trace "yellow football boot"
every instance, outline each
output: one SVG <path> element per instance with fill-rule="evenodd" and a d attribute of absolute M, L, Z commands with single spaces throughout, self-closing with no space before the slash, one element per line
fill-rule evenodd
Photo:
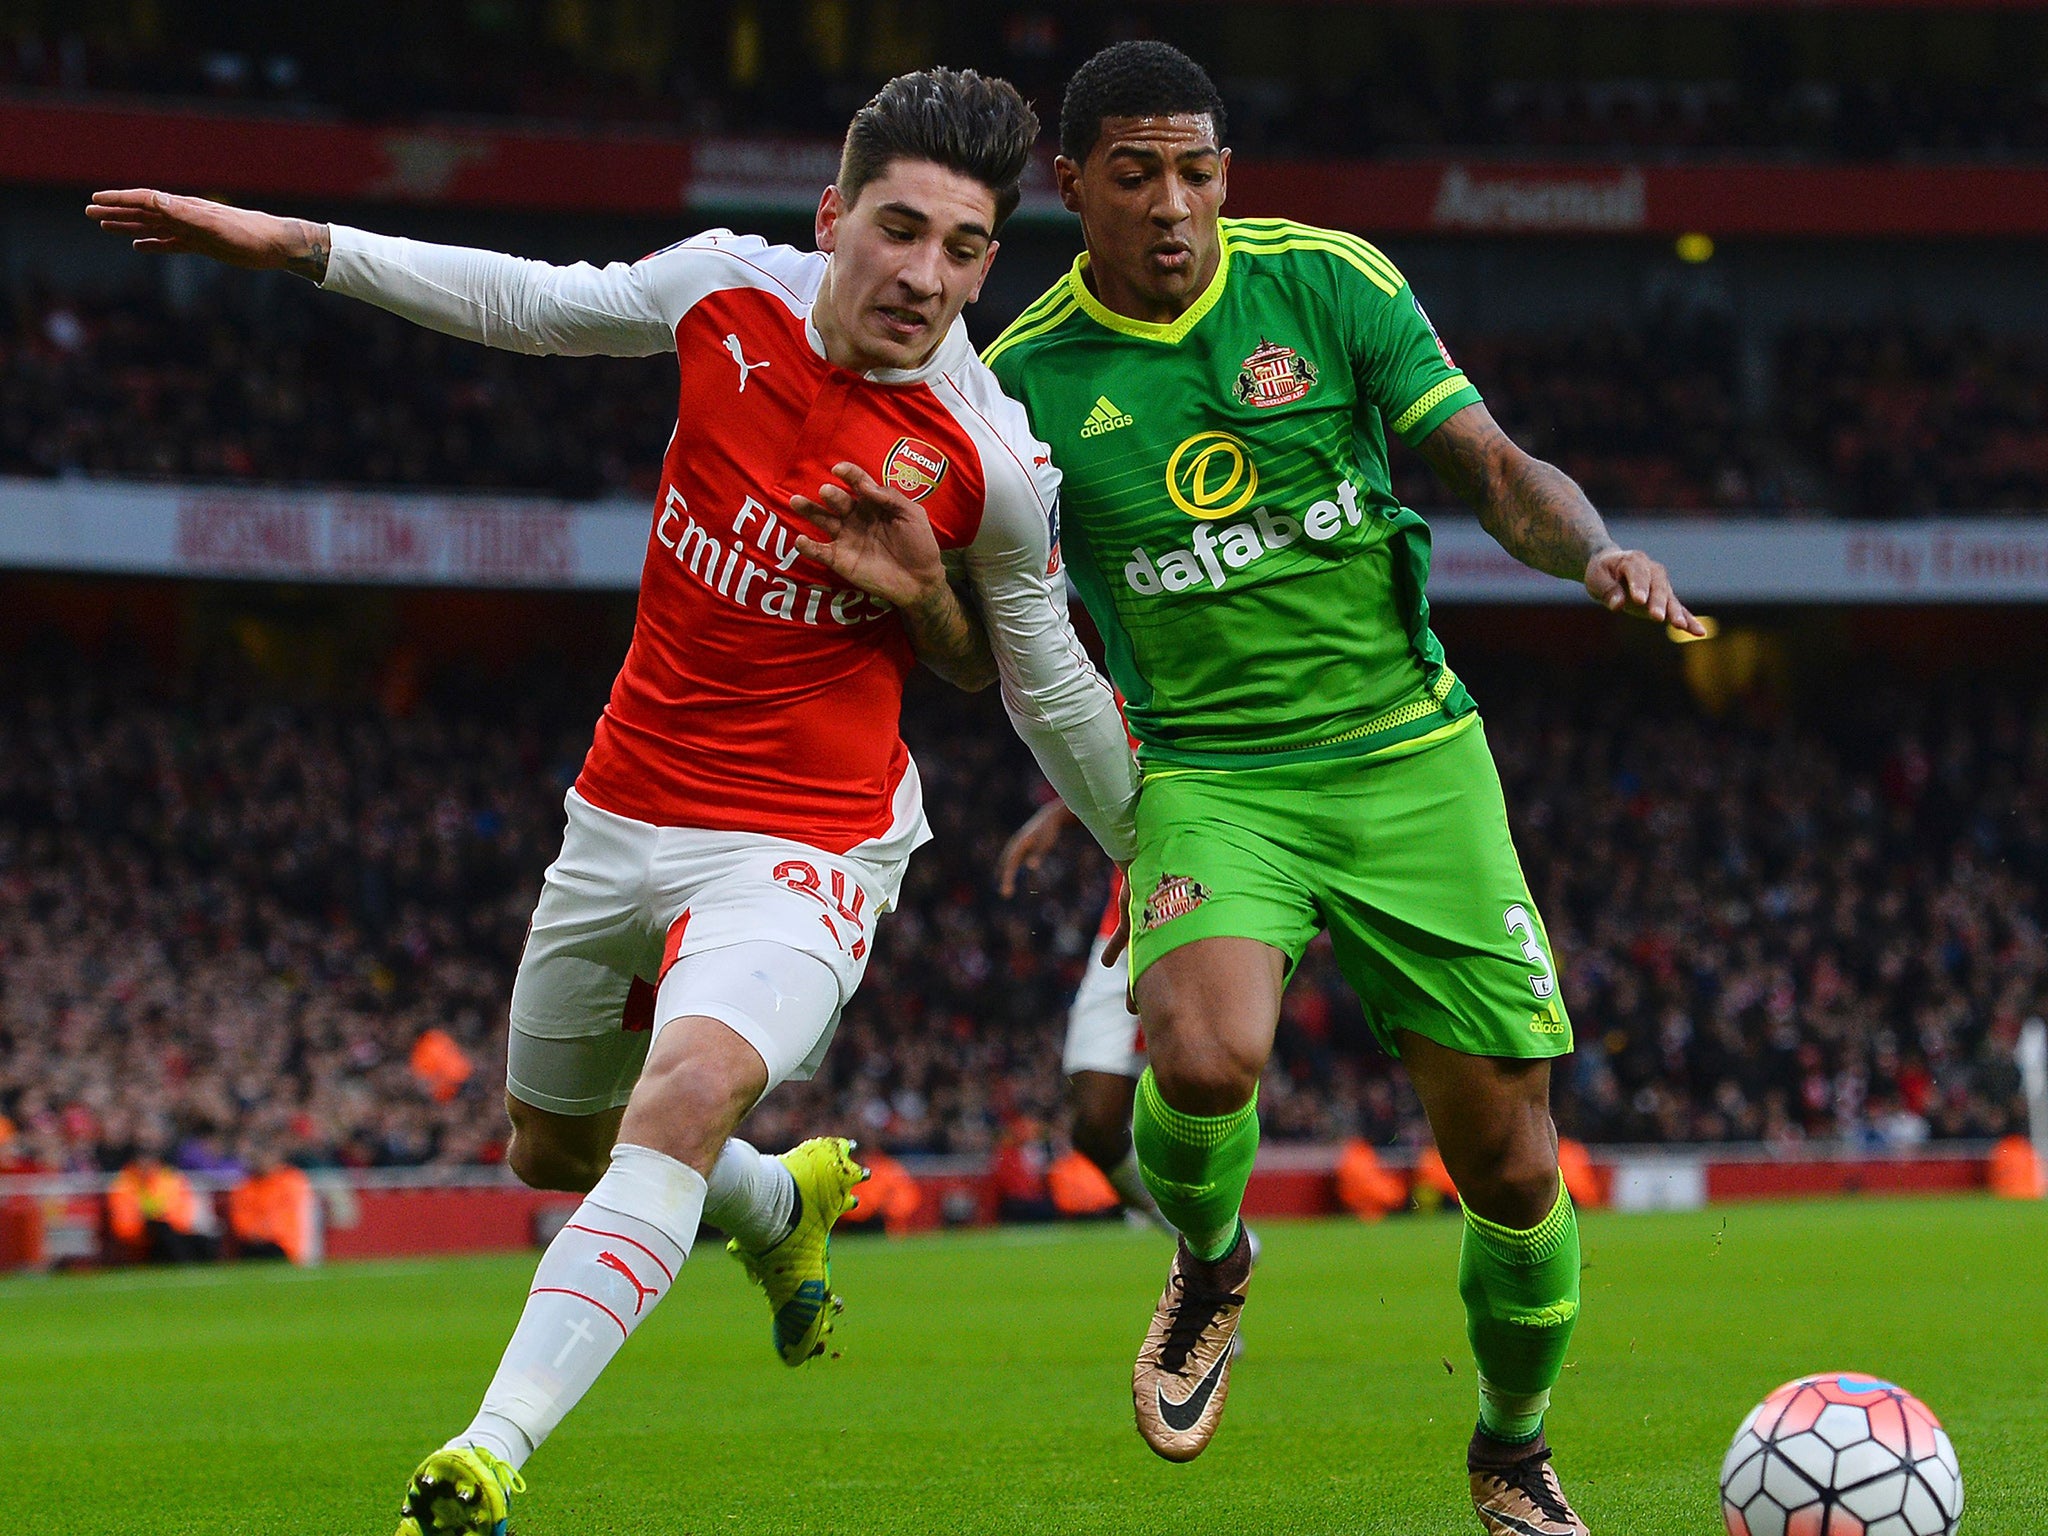
<path fill-rule="evenodd" d="M 841 1137 L 812 1138 L 778 1157 L 795 1180 L 799 1212 L 792 1230 L 767 1250 L 755 1254 L 732 1239 L 727 1249 L 765 1291 L 773 1319 L 773 1345 L 785 1365 L 795 1367 L 825 1351 L 825 1342 L 844 1303 L 830 1290 L 830 1234 L 839 1217 L 856 1205 L 855 1187 L 870 1176 L 852 1157 L 853 1143 Z"/>
<path fill-rule="evenodd" d="M 526 1489 L 525 1481 L 515 1469 L 490 1452 L 471 1446 L 439 1450 L 428 1457 L 414 1473 L 403 1502 L 396 1536 L 507 1536 L 511 1496 Z"/>

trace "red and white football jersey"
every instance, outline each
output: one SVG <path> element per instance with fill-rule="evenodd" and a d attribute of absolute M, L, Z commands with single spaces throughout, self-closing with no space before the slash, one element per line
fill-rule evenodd
<path fill-rule="evenodd" d="M 954 572 L 972 582 L 1001 669 L 1006 706 L 1055 787 L 1116 858 L 1129 856 L 1136 777 L 1110 692 L 1073 636 L 1057 556 L 1058 473 L 1018 404 L 1004 396 L 957 323 L 922 368 L 857 374 L 829 363 L 810 313 L 829 259 L 720 230 L 693 238 L 632 264 L 562 266 L 388 238 L 336 226 L 326 284 L 439 330 L 519 351 L 643 356 L 674 346 L 681 370 L 678 417 L 657 493 L 633 639 L 577 785 L 593 805 L 646 823 L 782 835 L 839 853 L 875 843 L 908 849 L 926 836 L 914 770 L 898 730 L 902 690 L 915 658 L 899 616 L 796 552 L 795 535 L 818 533 L 789 511 L 792 495 L 815 496 L 837 462 L 852 461 L 921 505 Z"/>

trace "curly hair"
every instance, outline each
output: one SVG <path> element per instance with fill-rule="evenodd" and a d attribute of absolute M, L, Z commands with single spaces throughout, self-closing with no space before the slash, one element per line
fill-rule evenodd
<path fill-rule="evenodd" d="M 997 228 L 1015 211 L 1021 196 L 1020 184 L 1039 131 L 1038 117 L 1011 83 L 972 71 L 940 68 L 901 75 L 889 81 L 851 120 L 843 146 L 836 186 L 849 206 L 898 159 L 928 160 L 978 181 L 995 193 Z"/>
<path fill-rule="evenodd" d="M 1103 118 L 1208 114 L 1220 145 L 1226 129 L 1224 102 L 1206 70 L 1178 49 L 1159 41 L 1141 40 L 1115 43 L 1091 56 L 1071 77 L 1064 96 L 1059 127 L 1061 154 L 1077 164 L 1085 160 L 1099 141 Z"/>

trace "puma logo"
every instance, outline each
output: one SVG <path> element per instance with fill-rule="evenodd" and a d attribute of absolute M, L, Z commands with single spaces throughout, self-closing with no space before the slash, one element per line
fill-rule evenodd
<path fill-rule="evenodd" d="M 724 339 L 724 346 L 740 370 L 738 392 L 743 393 L 746 387 L 749 375 L 753 371 L 771 366 L 770 362 L 766 360 L 756 363 L 749 363 L 744 356 L 742 343 L 735 333 L 728 333 Z"/>
<path fill-rule="evenodd" d="M 1198 1423 L 1221 1381 L 1230 1359 L 1230 1350 L 1224 1349 L 1189 1396 L 1178 1404 L 1169 1403 L 1162 1390 L 1155 1389 L 1156 1406 L 1161 1420 L 1174 1432 L 1185 1433 Z"/>
<path fill-rule="evenodd" d="M 601 1266 L 612 1270 L 625 1277 L 636 1290 L 635 1315 L 639 1315 L 647 1298 L 659 1296 L 656 1288 L 643 1285 L 628 1264 L 612 1251 L 600 1251 L 596 1261 Z"/>

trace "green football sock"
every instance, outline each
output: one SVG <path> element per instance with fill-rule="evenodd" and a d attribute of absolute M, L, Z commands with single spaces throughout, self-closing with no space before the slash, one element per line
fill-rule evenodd
<path fill-rule="evenodd" d="M 1580 1245 L 1574 1206 L 1561 1184 L 1557 1201 L 1546 1218 L 1531 1230 L 1519 1231 L 1495 1224 L 1467 1209 L 1459 1272 L 1459 1289 L 1466 1306 L 1468 1332 L 1480 1376 L 1480 1423 L 1488 1435 L 1510 1443 L 1532 1440 L 1538 1435 L 1580 1310 Z"/>
<path fill-rule="evenodd" d="M 1165 1104 L 1149 1066 L 1139 1080 L 1133 1111 L 1133 1140 L 1144 1181 L 1166 1219 L 1180 1232 L 1197 1258 L 1207 1261 L 1224 1257 L 1236 1244 L 1240 1208 L 1259 1142 L 1256 1089 L 1250 1102 L 1234 1112 L 1219 1116 L 1187 1115 Z"/>

